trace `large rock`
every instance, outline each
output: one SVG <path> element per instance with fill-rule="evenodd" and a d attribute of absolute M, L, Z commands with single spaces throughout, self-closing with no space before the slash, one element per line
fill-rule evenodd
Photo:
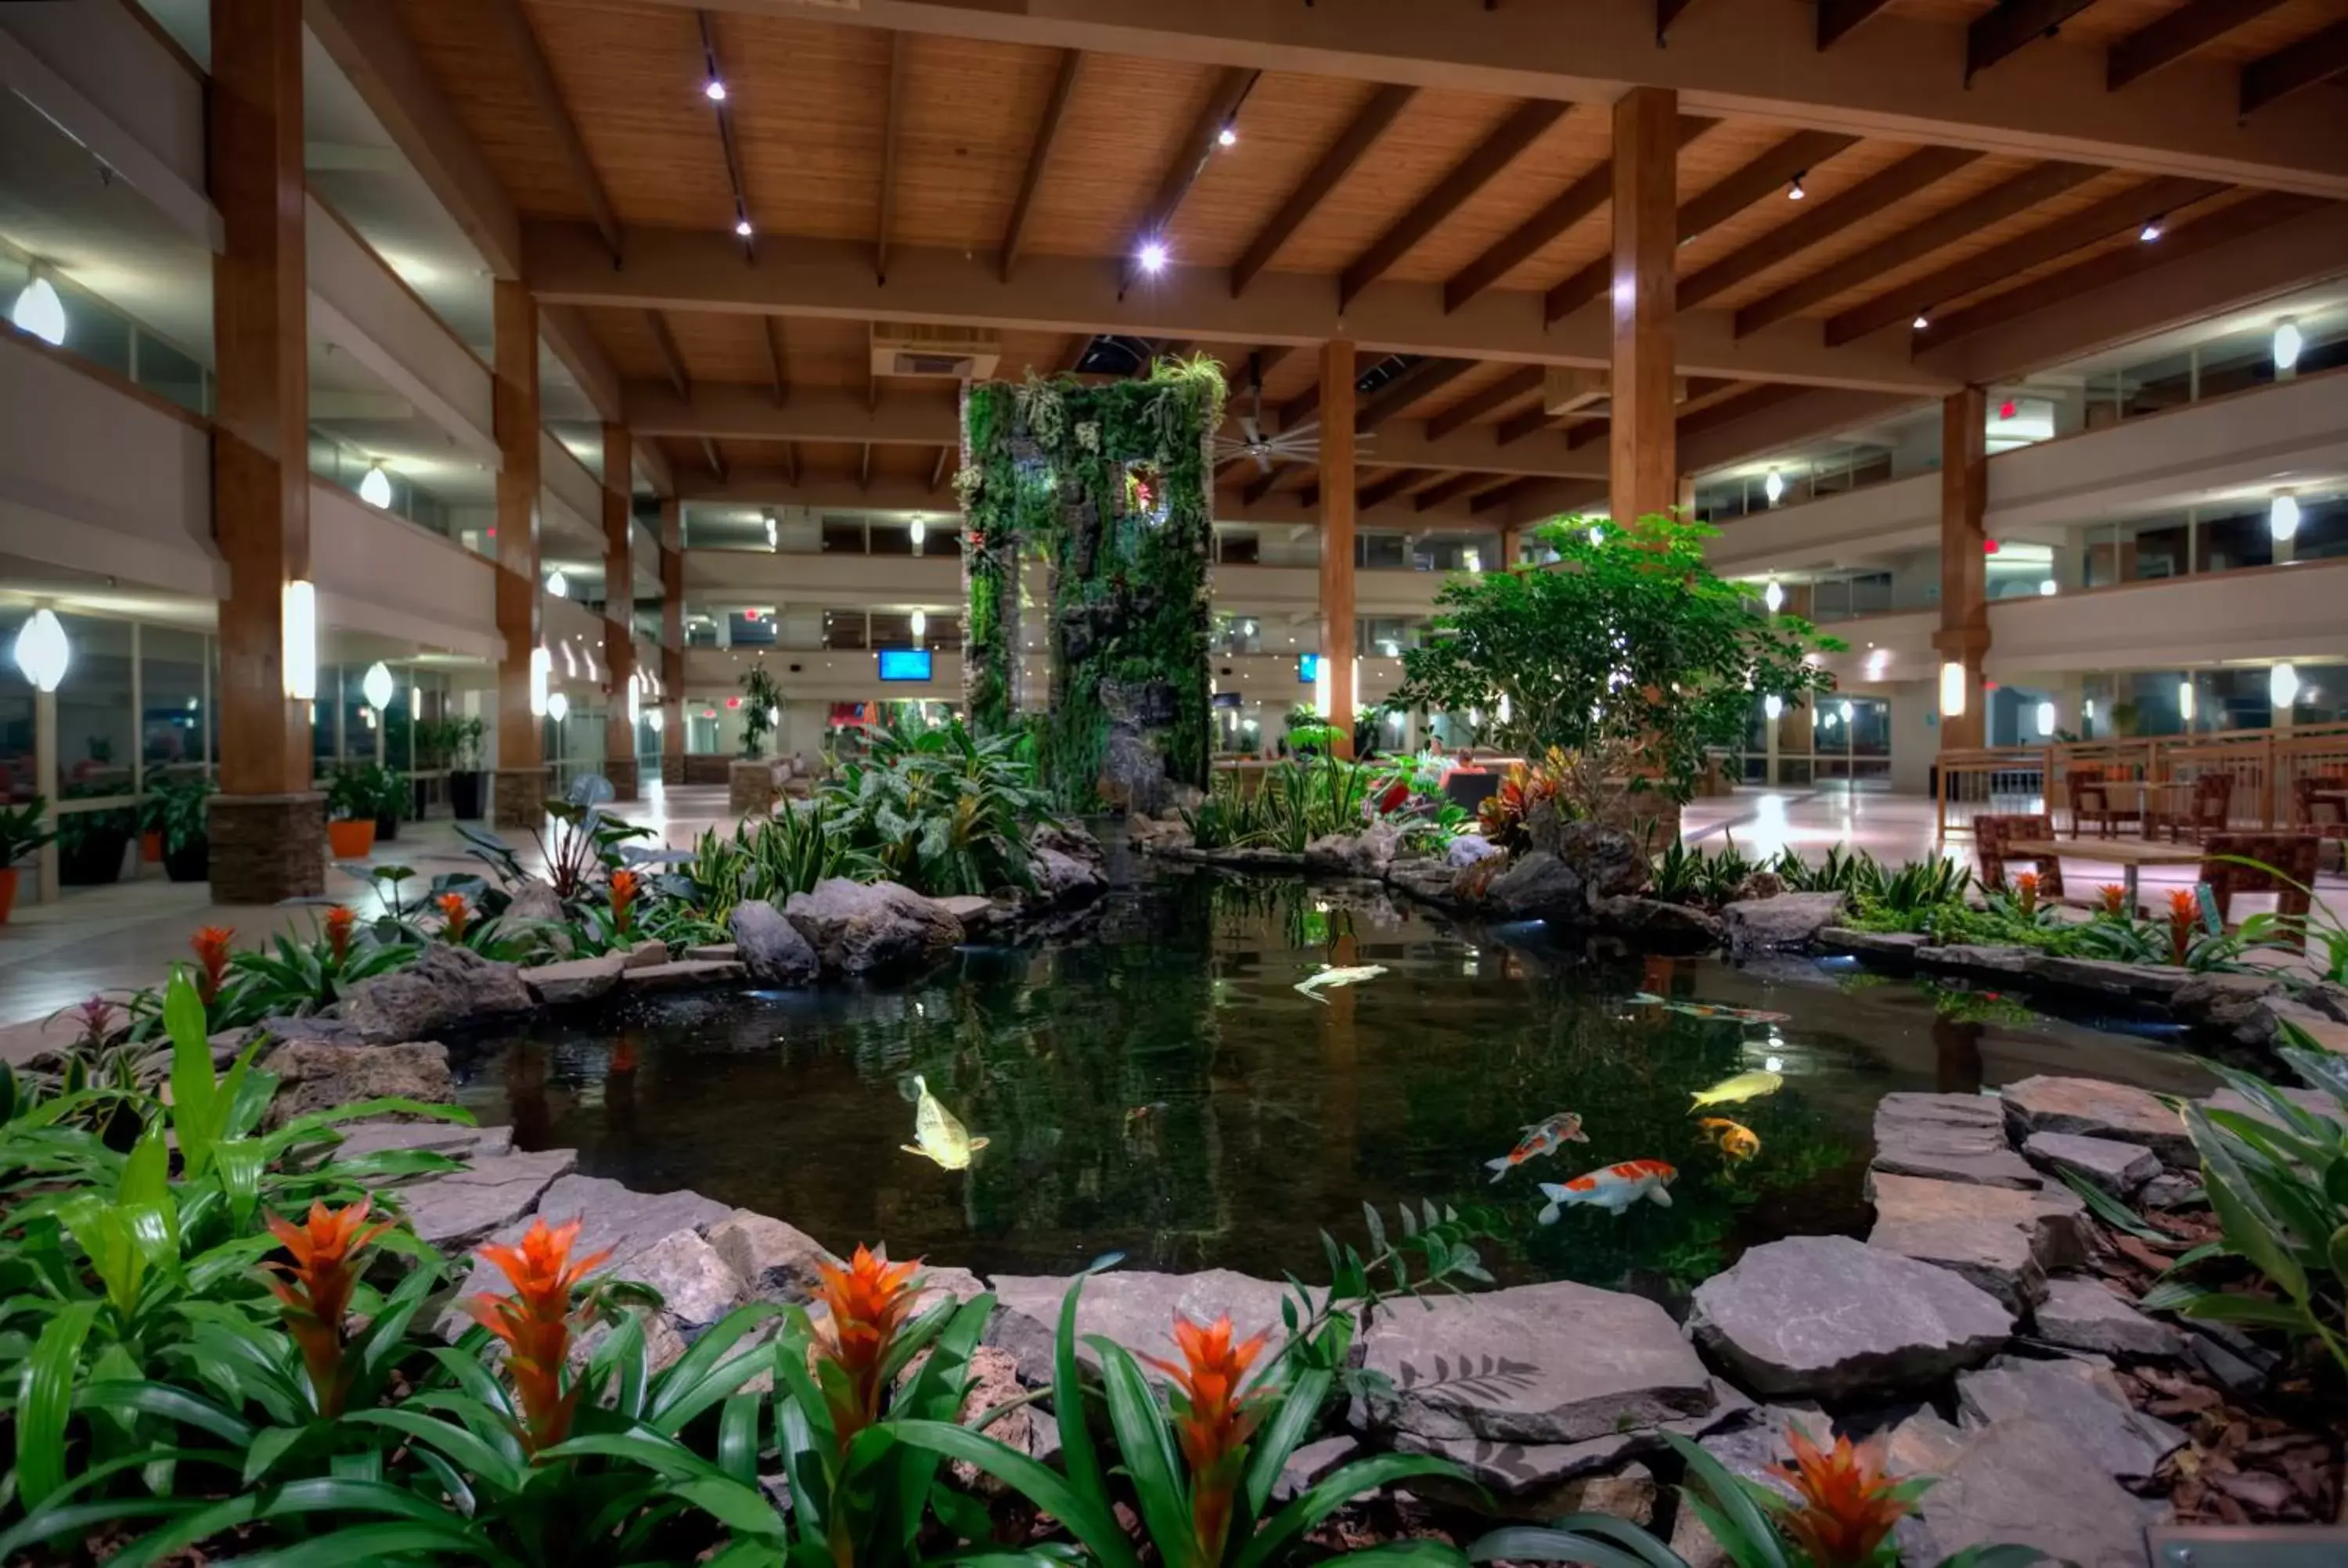
<path fill-rule="evenodd" d="M 2111 1370 L 2077 1359 L 2032 1360 L 2009 1356 L 1998 1358 L 1987 1368 L 1960 1374 L 1956 1382 L 1961 1429 L 1972 1429 L 2027 1417 L 2055 1427 L 2068 1437 L 2075 1455 L 2133 1491 L 2149 1482 L 2161 1460 L 2186 1442 L 2186 1433 L 2133 1408 Z"/>
<path fill-rule="evenodd" d="M 1105 855 L 1097 838 L 1077 825 L 1045 824 L 1029 832 L 1030 866 L 1034 901 L 1046 906 L 1079 902 L 1097 896 L 1106 886 Z"/>
<path fill-rule="evenodd" d="M 1586 918 L 1588 907 L 1581 878 L 1556 855 L 1545 850 L 1529 850 L 1490 882 L 1488 894 L 1490 902 L 1504 913 L 1515 918 L 1552 918 L 1577 923 Z"/>
<path fill-rule="evenodd" d="M 646 968 L 667 965 L 671 958 L 666 943 L 657 938 L 646 938 L 634 942 L 623 955 L 623 974 Z"/>
<path fill-rule="evenodd" d="M 1228 1314 L 1240 1338 L 1270 1328 L 1276 1342 L 1283 1337 L 1281 1307 L 1283 1286 L 1223 1268 L 1185 1275 L 1115 1271 L 1086 1278 L 1077 1313 L 1079 1336 L 1101 1335 L 1138 1355 L 1180 1361 L 1170 1334 L 1176 1314 L 1204 1325 Z M 999 1307 L 986 1331 L 985 1341 L 1014 1356 L 1024 1380 L 1039 1385 L 1051 1379 L 1054 1337 L 1069 1277 L 996 1276 L 993 1282 Z M 1079 1351 L 1088 1366 L 1097 1360 L 1088 1345 Z"/>
<path fill-rule="evenodd" d="M 2269 1043 L 2275 1031 L 2275 1011 L 2267 1005 L 2271 1000 L 2282 999 L 2283 983 L 2274 976 L 2260 974 L 2207 973 L 2193 975 L 2173 992 L 2168 1004 L 2177 1013 L 2207 1028 L 2230 1033 L 2238 1043 L 2254 1047 Z"/>
<path fill-rule="evenodd" d="M 1839 892 L 1785 893 L 1770 898 L 1731 902 L 1721 910 L 1733 948 L 1741 953 L 1807 947 L 1825 927 L 1834 925 L 1846 907 L 1847 896 Z"/>
<path fill-rule="evenodd" d="M 745 1281 L 715 1247 L 692 1229 L 681 1229 L 659 1239 L 635 1255 L 625 1267 L 626 1277 L 658 1290 L 663 1297 L 663 1311 L 688 1344 L 748 1298 Z"/>
<path fill-rule="evenodd" d="M 479 1158 L 467 1169 L 445 1174 L 400 1191 L 400 1202 L 418 1236 L 451 1254 L 469 1249 L 530 1215 L 550 1187 L 576 1166 L 576 1151 L 557 1150 Z M 485 1265 L 477 1266 L 475 1289 L 491 1289 L 498 1276 Z"/>
<path fill-rule="evenodd" d="M 1454 902 L 1454 882 L 1458 875 L 1442 860 L 1427 856 L 1406 856 L 1390 863 L 1385 875 L 1387 882 L 1414 897 L 1437 905 L 1448 905 Z"/>
<path fill-rule="evenodd" d="M 1305 853 L 1307 868 L 1330 874 L 1373 878 L 1381 877 L 1399 849 L 1403 831 L 1400 824 L 1383 819 L 1370 823 L 1357 833 L 1337 833 L 1325 835 L 1308 844 Z"/>
<path fill-rule="evenodd" d="M 747 1209 L 739 1209 L 708 1229 L 707 1241 L 745 1282 L 749 1293 L 757 1299 L 783 1303 L 804 1303 L 813 1299 L 821 1281 L 815 1266 L 829 1255 L 813 1238 L 782 1222 Z"/>
<path fill-rule="evenodd" d="M 798 927 L 766 900 L 747 900 L 735 906 L 729 921 L 738 957 L 752 981 L 762 986 L 798 987 L 811 983 L 817 977 L 820 962 L 813 947 Z"/>
<path fill-rule="evenodd" d="M 2029 972 L 2040 979 L 2085 990 L 2166 1004 L 2190 978 L 2189 973 L 2169 966 L 2137 965 L 2114 961 L 2041 954 L 2036 955 L 2028 965 Z"/>
<path fill-rule="evenodd" d="M 1877 1151 L 1870 1167 L 1875 1172 L 2001 1187 L 2034 1189 L 2044 1184 L 2040 1173 L 2013 1150 L 2006 1139 L 2003 1110 L 1997 1098 L 1982 1095 L 1901 1091 L 1886 1094 L 1876 1107 L 1873 1132 Z"/>
<path fill-rule="evenodd" d="M 336 1161 L 350 1161 L 388 1153 L 424 1153 L 467 1160 L 508 1153 L 511 1152 L 512 1128 L 507 1126 L 487 1127 L 443 1122 L 401 1119 L 343 1123 L 336 1129 L 343 1136 L 334 1153 Z M 379 1178 L 372 1184 L 390 1184 Z"/>
<path fill-rule="evenodd" d="M 533 996 L 544 1006 L 564 1005 L 601 999 L 618 985 L 625 960 L 624 954 L 610 953 L 599 956 L 561 961 L 520 969 L 520 978 Z"/>
<path fill-rule="evenodd" d="M 2080 1201 L 2067 1192 L 2032 1192 L 1870 1172 L 1867 1187 L 1878 1216 L 1868 1244 L 1955 1271 L 1995 1296 L 2017 1316 L 2044 1295 L 2046 1272 L 2051 1266 L 2082 1260 L 2085 1242 L 2077 1227 Z"/>
<path fill-rule="evenodd" d="M 680 959 L 633 967 L 624 969 L 620 979 L 624 988 L 633 994 L 693 989 L 741 983 L 747 977 L 747 967 L 738 961 L 703 959 Z"/>
<path fill-rule="evenodd" d="M 844 878 L 828 878 L 808 892 L 791 895 L 783 914 L 815 951 L 824 973 L 856 975 L 904 969 L 938 959 L 963 939 L 961 925 L 930 900 L 894 883 L 861 884 Z"/>
<path fill-rule="evenodd" d="M 2147 1146 L 2168 1166 L 2191 1169 L 2199 1163 L 2180 1116 L 2148 1091 L 2085 1078 L 2039 1075 L 2006 1086 L 2001 1093 L 2011 1136 L 2019 1143 L 2036 1132 L 2072 1133 L 2109 1138 Z"/>
<path fill-rule="evenodd" d="M 2182 1354 L 2185 1341 L 2174 1328 L 2142 1314 L 2097 1279 L 2060 1276 L 2048 1281 L 2046 1296 L 2033 1311 L 2035 1337 L 2057 1347 L 2096 1354 L 2138 1357 L 2173 1357 Z"/>
<path fill-rule="evenodd" d="M 2144 1532 L 2163 1511 L 2127 1493 L 2113 1479 L 2081 1462 L 2069 1433 L 2054 1424 L 2027 1415 L 1962 1431 L 1927 1409 L 1903 1422 L 1890 1436 L 1890 1465 L 1900 1472 L 1937 1478 L 1920 1501 L 1918 1515 L 1902 1524 L 1898 1535 L 1905 1563 L 1935 1563 L 1968 1546 L 2007 1542 L 2033 1547 L 2076 1568 L 2144 1568 L 2147 1559 Z"/>
<path fill-rule="evenodd" d="M 575 1248 L 580 1253 L 610 1248 L 612 1256 L 601 1273 L 620 1268 L 650 1245 L 678 1230 L 703 1231 L 732 1216 L 734 1209 L 686 1189 L 660 1194 L 637 1193 L 610 1179 L 567 1175 L 549 1188 L 537 1208 L 540 1215 L 556 1225 L 576 1217 L 582 1223 Z"/>
<path fill-rule="evenodd" d="M 1928 1383 L 1985 1360 L 2006 1343 L 2014 1317 L 1997 1299 L 1955 1273 L 1846 1237 L 1790 1237 L 1750 1249 L 1731 1268 L 1696 1286 L 1688 1327 L 1697 1344 L 1722 1363 L 1748 1389 L 1766 1397 L 1813 1394 L 1826 1399 Z"/>
<path fill-rule="evenodd" d="M 366 979 L 351 988 L 341 1002 L 343 1020 L 372 1043 L 423 1040 L 461 1024 L 529 1010 L 534 1005 L 515 965 L 492 961 L 463 947 L 436 942 L 427 947 L 408 968 Z"/>
<path fill-rule="evenodd" d="M 1815 945 L 1828 952 L 1860 954 L 1897 961 L 1912 959 L 1931 940 L 1924 934 L 1912 932 L 1876 932 L 1844 927 L 1830 926 L 1821 928 L 1814 938 Z"/>
<path fill-rule="evenodd" d="M 2034 1132 L 2024 1142 L 2022 1152 L 2034 1163 L 2057 1173 L 2069 1172 L 2112 1195 L 2127 1198 L 2162 1171 L 2161 1161 L 2147 1149 L 2138 1144 L 2080 1134 Z"/>
<path fill-rule="evenodd" d="M 561 925 L 566 918 L 561 903 L 551 885 L 541 879 L 525 876 L 509 889 L 509 902 L 504 914 L 509 918 L 541 921 Z"/>
<path fill-rule="evenodd" d="M 1598 822 L 1580 821 L 1560 824 L 1553 835 L 1536 835 L 1535 847 L 1551 851 L 1577 875 L 1590 901 L 1636 895 L 1648 886 L 1653 867 L 1637 839 L 1622 829 Z"/>
<path fill-rule="evenodd" d="M 1456 870 L 1504 852 L 1500 847 L 1492 844 L 1479 834 L 1463 833 L 1455 837 L 1447 847 L 1443 859 L 1447 867 Z"/>
<path fill-rule="evenodd" d="M 1722 921 L 1702 909 L 1648 897 L 1620 897 L 1600 899 L 1591 909 L 1593 920 L 1601 929 L 1645 947 L 1679 950 L 1708 949 L 1723 945 L 1727 938 Z"/>
<path fill-rule="evenodd" d="M 279 1087 L 263 1117 L 263 1126 L 272 1130 L 303 1115 L 379 1098 L 396 1097 L 428 1103 L 450 1103 L 456 1099 L 445 1046 L 427 1040 L 385 1045 L 345 1045 L 297 1040 L 277 1047 L 265 1057 L 265 1070 L 279 1076 Z"/>
<path fill-rule="evenodd" d="M 1578 1442 L 1710 1412 L 1716 1396 L 1700 1358 L 1665 1310 L 1648 1299 L 1565 1281 L 1395 1306 L 1380 1312 L 1361 1343 L 1364 1369 L 1392 1380 L 1394 1392 L 1373 1400 L 1369 1415 L 1375 1428 L 1430 1439 L 1556 1444 Z"/>

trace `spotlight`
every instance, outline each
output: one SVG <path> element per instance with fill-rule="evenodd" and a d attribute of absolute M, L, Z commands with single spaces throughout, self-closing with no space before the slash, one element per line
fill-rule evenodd
<path fill-rule="evenodd" d="M 1139 266 L 1144 272 L 1154 275 L 1162 272 L 1169 261 L 1169 251 L 1161 241 L 1152 240 L 1143 243 L 1138 253 Z"/>
<path fill-rule="evenodd" d="M 705 97 L 712 102 L 725 102 L 727 97 L 727 90 L 722 80 L 713 77 L 706 83 L 704 89 Z"/>
<path fill-rule="evenodd" d="M 1803 176 L 1807 170 L 1797 174 L 1791 180 L 1787 195 L 1789 200 L 1798 201 L 1805 199 L 1806 193 L 1803 183 Z"/>
<path fill-rule="evenodd" d="M 739 218 L 733 230 L 737 237 L 749 238 L 753 232 L 753 226 L 747 217 Z"/>
<path fill-rule="evenodd" d="M 2142 226 L 2138 237 L 2140 242 L 2150 243 L 2159 240 L 2163 232 L 2163 216 L 2156 216 Z"/>
<path fill-rule="evenodd" d="M 1920 310 L 1911 321 L 1911 329 L 1920 332 L 1927 330 L 1931 324 L 1928 312 Z"/>
<path fill-rule="evenodd" d="M 1234 146 L 1238 138 L 1234 126 L 1227 124 L 1220 130 L 1217 139 L 1220 147 L 1228 148 Z"/>
<path fill-rule="evenodd" d="M 2303 346 L 2303 336 L 2294 319 L 2285 318 L 2277 324 L 2272 336 L 2271 353 L 2274 366 L 2280 373 L 2293 370 Z"/>

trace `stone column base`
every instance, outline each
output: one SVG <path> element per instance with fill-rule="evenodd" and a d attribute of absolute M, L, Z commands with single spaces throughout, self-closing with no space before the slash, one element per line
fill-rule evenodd
<path fill-rule="evenodd" d="M 683 753 L 664 753 L 661 759 L 661 779 L 664 784 L 674 786 L 684 785 L 686 782 L 685 758 Z"/>
<path fill-rule="evenodd" d="M 633 758 L 606 761 L 602 768 L 603 774 L 613 786 L 616 801 L 625 803 L 639 802 L 642 797 L 640 785 L 639 764 Z"/>
<path fill-rule="evenodd" d="M 265 795 L 215 795 L 209 801 L 207 825 L 210 842 L 209 878 L 214 903 L 232 905 L 269 905 L 292 897 L 322 896 L 325 885 L 324 794 L 309 793 Z"/>
<path fill-rule="evenodd" d="M 498 769 L 494 774 L 493 826 L 499 828 L 534 829 L 543 825 L 547 789 L 547 773 L 542 766 L 519 769 Z"/>
<path fill-rule="evenodd" d="M 753 815 L 764 815 L 771 812 L 777 794 L 771 765 L 764 760 L 742 759 L 731 763 L 728 776 L 728 814 L 738 817 Z"/>

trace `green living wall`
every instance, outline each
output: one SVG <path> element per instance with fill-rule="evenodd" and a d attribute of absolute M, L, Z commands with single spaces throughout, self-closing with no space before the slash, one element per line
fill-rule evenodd
<path fill-rule="evenodd" d="M 1065 804 L 1084 807 L 1104 800 L 1142 810 L 1163 810 L 1181 786 L 1204 787 L 1208 768 L 1211 436 L 1220 422 L 1225 386 L 1216 364 L 1161 361 L 1147 379 L 1086 386 L 1068 377 L 973 385 L 964 400 L 963 465 L 955 480 L 965 515 L 965 700 L 972 724 L 983 733 L 1034 723 L 1045 779 Z M 1034 555 L 1049 566 L 1045 619 L 1054 674 L 1045 702 L 1017 689 L 1023 620 L 1018 565 Z"/>

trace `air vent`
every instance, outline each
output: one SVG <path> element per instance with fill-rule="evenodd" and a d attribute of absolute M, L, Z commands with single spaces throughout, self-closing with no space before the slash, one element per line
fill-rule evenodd
<path fill-rule="evenodd" d="M 872 326 L 870 343 L 871 369 L 874 374 L 903 377 L 970 381 L 993 377 L 1000 360 L 999 334 L 991 331 L 963 326 L 876 323 Z"/>

